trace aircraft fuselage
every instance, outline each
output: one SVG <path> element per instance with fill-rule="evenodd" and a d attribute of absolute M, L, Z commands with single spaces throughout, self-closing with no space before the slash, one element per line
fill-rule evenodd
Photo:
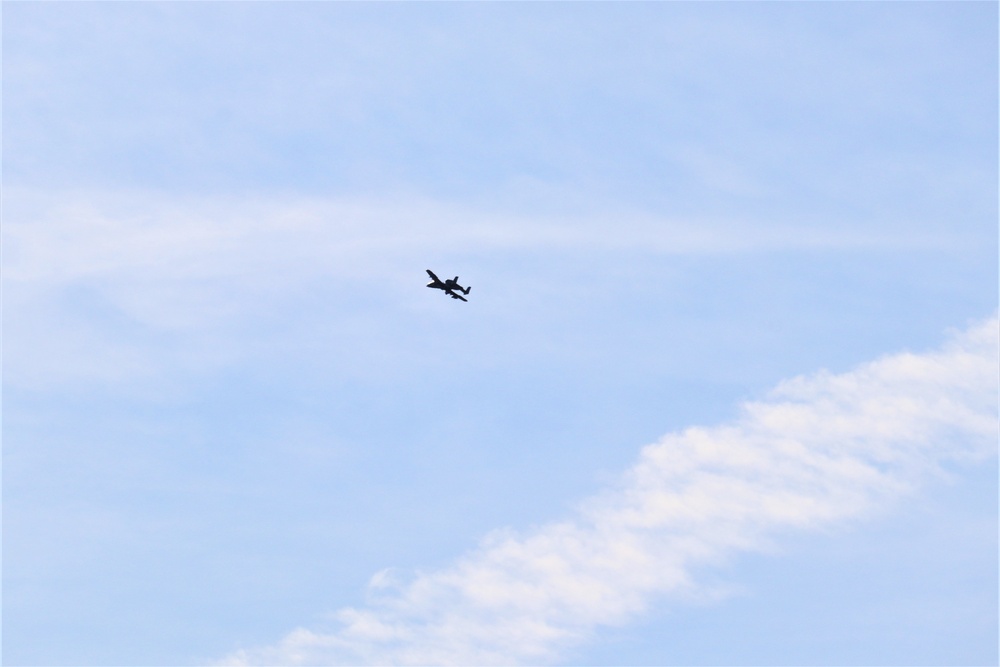
<path fill-rule="evenodd" d="M 471 287 L 463 288 L 458 282 L 458 276 L 452 279 L 448 279 L 443 281 L 438 278 L 431 270 L 425 270 L 433 280 L 426 285 L 430 288 L 440 289 L 453 298 L 458 300 L 467 301 L 461 294 L 467 295 L 470 291 Z"/>

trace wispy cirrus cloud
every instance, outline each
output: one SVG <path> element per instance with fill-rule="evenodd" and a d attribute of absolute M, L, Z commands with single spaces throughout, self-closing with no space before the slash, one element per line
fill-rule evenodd
<path fill-rule="evenodd" d="M 883 232 L 825 231 L 770 220 L 668 217 L 647 212 L 605 209 L 587 213 L 523 213 L 415 196 L 352 197 L 264 196 L 173 196 L 155 191 L 42 189 L 14 187 L 4 192 L 4 278 L 8 348 L 25 350 L 8 361 L 4 375 L 9 383 L 36 387 L 96 381 L 115 383 L 158 375 L 176 367 L 215 367 L 239 358 L 251 321 L 323 286 L 332 297 L 362 293 L 403 300 L 422 282 L 427 265 L 466 263 L 478 254 L 510 259 L 542 251 L 551 255 L 639 257 L 647 255 L 713 257 L 795 250 L 847 252 L 859 250 L 897 251 L 962 246 L 964 240 L 944 234 L 900 236 Z M 494 284 L 526 282 L 537 290 L 540 278 L 507 268 L 492 277 Z"/>
<path fill-rule="evenodd" d="M 696 574 L 701 567 L 717 565 L 738 553 L 766 548 L 787 531 L 817 529 L 881 512 L 954 460 L 987 458 L 996 454 L 998 391 L 998 320 L 994 318 L 956 334 L 938 351 L 889 355 L 842 374 L 820 373 L 783 382 L 763 400 L 745 404 L 734 422 L 708 428 L 696 427 L 669 435 L 642 449 L 637 463 L 610 489 L 582 503 L 574 517 L 521 533 L 500 529 L 444 569 L 419 574 L 409 583 L 396 584 L 387 570 L 372 577 L 370 602 L 363 608 L 345 608 L 336 613 L 337 628 L 296 629 L 272 646 L 236 651 L 221 664 L 508 664 L 553 662 L 569 647 L 585 641 L 598 626 L 627 623 L 659 597 L 705 594 Z"/>
<path fill-rule="evenodd" d="M 138 275 L 167 279 L 240 278 L 266 269 L 281 269 L 270 280 L 316 271 L 337 275 L 349 274 L 379 258 L 452 252 L 547 250 L 623 250 L 678 255 L 706 255 L 794 250 L 907 250 L 939 248 L 965 242 L 962 237 L 946 232 L 902 236 L 883 230 L 821 230 L 802 225 L 800 220 L 733 216 L 669 216 L 608 204 L 558 212 L 522 212 L 413 195 L 384 195 L 379 197 L 257 196 L 253 195 L 183 196 L 149 190 L 109 189 L 101 190 L 45 189 L 11 186 L 4 197 L 7 281 L 49 287 L 89 278 L 128 280 Z"/>

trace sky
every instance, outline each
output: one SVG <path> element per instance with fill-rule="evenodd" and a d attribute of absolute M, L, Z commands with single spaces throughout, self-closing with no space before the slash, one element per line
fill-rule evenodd
<path fill-rule="evenodd" d="M 48 3 L 2 3 L 3 664 L 18 665 L 494 664 L 652 665 L 992 665 L 998 656 L 998 11 L 996 3 Z M 473 287 L 466 304 L 425 288 L 427 268 Z"/>

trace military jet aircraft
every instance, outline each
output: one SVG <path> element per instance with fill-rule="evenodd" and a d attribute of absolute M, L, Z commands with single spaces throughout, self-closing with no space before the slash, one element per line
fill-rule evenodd
<path fill-rule="evenodd" d="M 440 289 L 453 298 L 467 302 L 467 299 L 455 292 L 457 291 L 467 295 L 471 291 L 471 287 L 464 288 L 458 284 L 459 277 L 442 281 L 430 270 L 426 270 L 427 274 L 431 277 L 432 282 L 428 283 L 426 287 Z"/>

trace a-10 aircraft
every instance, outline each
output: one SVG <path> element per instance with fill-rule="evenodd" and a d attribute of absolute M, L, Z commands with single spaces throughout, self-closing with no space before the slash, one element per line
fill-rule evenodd
<path fill-rule="evenodd" d="M 459 277 L 442 281 L 429 269 L 425 271 L 431 278 L 433 282 L 428 283 L 426 287 L 444 290 L 445 293 L 454 299 L 458 299 L 467 302 L 466 298 L 455 292 L 460 292 L 466 295 L 471 291 L 471 287 L 464 288 L 458 284 Z"/>

